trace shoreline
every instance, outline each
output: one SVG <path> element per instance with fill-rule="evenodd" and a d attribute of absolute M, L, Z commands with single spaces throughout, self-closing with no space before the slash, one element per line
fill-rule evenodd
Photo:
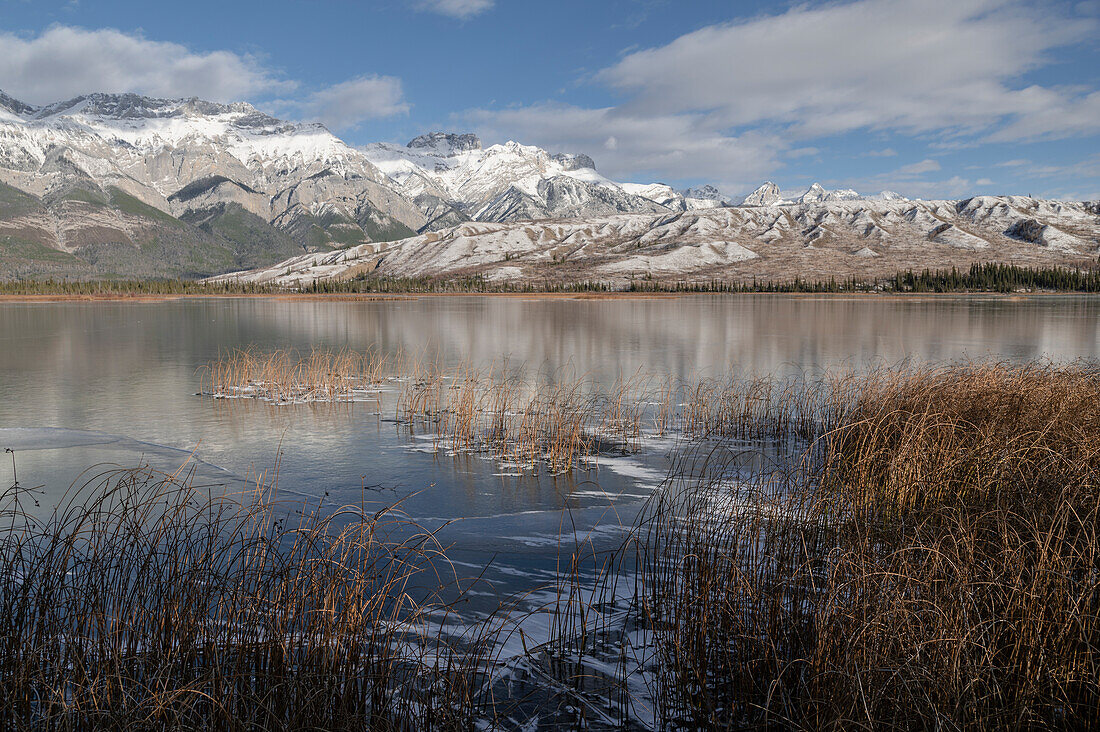
<path fill-rule="evenodd" d="M 965 292 L 930 292 L 910 293 L 888 292 L 429 292 L 403 293 L 309 293 L 287 292 L 252 293 L 164 293 L 28 294 L 0 294 L 0 303 L 126 302 L 158 302 L 197 299 L 223 299 L 238 300 L 273 299 L 285 301 L 331 301 L 354 302 L 395 301 L 436 298 L 483 297 L 517 299 L 605 301 L 603 300 L 661 300 L 694 297 L 764 297 L 848 299 L 931 299 L 989 297 L 1006 300 L 1021 300 L 1033 298 L 1074 296 L 1100 298 L 1100 293 L 1068 291 L 1001 292 L 987 291 Z"/>
<path fill-rule="evenodd" d="M 584 292 L 573 293 L 537 292 L 436 292 L 414 293 L 316 293 L 272 292 L 268 293 L 211 293 L 139 294 L 117 293 L 85 294 L 0 294 L 0 303 L 11 302 L 154 302 L 187 299 L 274 299 L 288 301 L 344 301 L 348 302 L 397 301 L 425 298 L 478 297 L 495 297 L 531 299 L 605 300 L 610 299 L 670 299 L 709 293 Z"/>

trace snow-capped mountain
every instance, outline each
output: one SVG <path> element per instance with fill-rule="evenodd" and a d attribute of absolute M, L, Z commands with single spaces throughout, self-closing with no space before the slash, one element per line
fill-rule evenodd
<path fill-rule="evenodd" d="M 806 191 L 791 198 L 784 198 L 778 185 L 770 181 L 766 181 L 746 197 L 739 205 L 755 207 L 759 206 L 808 204 L 852 201 L 905 201 L 909 200 L 894 191 L 883 191 L 878 194 L 867 196 L 850 189 L 828 190 L 815 181 Z"/>
<path fill-rule="evenodd" d="M 378 142 L 364 147 L 365 156 L 387 175 L 396 189 L 419 205 L 429 221 L 426 230 L 440 229 L 467 220 L 498 222 L 555 218 L 569 218 L 629 212 L 656 213 L 717 207 L 728 203 L 713 186 L 682 192 L 663 184 L 622 184 L 597 173 L 595 163 L 588 155 L 565 153 L 553 154 L 538 147 L 509 142 L 484 148 L 476 135 L 436 132 L 417 137 L 404 146 Z"/>
<path fill-rule="evenodd" d="M 696 210 L 710 208 L 717 208 L 730 205 L 732 200 L 725 196 L 714 186 L 707 184 L 702 186 L 688 188 L 678 192 L 684 198 L 686 205 L 686 210 Z"/>
<path fill-rule="evenodd" d="M 830 191 L 817 184 L 789 198 L 773 183 L 765 183 L 736 207 L 711 185 L 682 191 L 661 183 L 620 183 L 601 175 L 588 155 L 548 151 L 514 142 L 487 147 L 473 134 L 429 133 L 404 145 L 349 146 L 320 125 L 284 122 L 245 104 L 95 94 L 37 108 L 0 92 L 0 276 L 197 276 L 258 267 L 261 278 L 344 276 L 377 266 L 382 273 L 440 275 L 479 273 L 493 277 L 548 276 L 540 268 L 552 262 L 554 277 L 627 277 L 636 273 L 778 272 L 849 273 L 879 266 L 920 267 L 982 259 L 1041 263 L 1095 261 L 1100 215 L 1095 205 L 984 197 L 955 202 L 909 201 L 890 191 L 867 197 L 850 190 Z"/>
<path fill-rule="evenodd" d="M 842 189 L 831 191 L 824 188 L 818 183 L 815 182 L 797 199 L 798 203 L 817 203 L 839 201 L 859 200 L 863 197 L 854 190 L 848 189 Z"/>
<path fill-rule="evenodd" d="M 745 198 L 741 205 L 746 206 L 766 206 L 778 203 L 782 200 L 781 191 L 778 185 L 770 181 L 766 181 Z"/>
<path fill-rule="evenodd" d="M 37 108 L 0 94 L 0 182 L 38 199 L 39 209 L 8 229 L 49 248 L 70 252 L 85 245 L 134 244 L 135 213 L 122 210 L 112 200 L 122 195 L 151 210 L 136 218 L 156 219 L 158 214 L 214 231 L 224 216 L 245 217 L 252 228 L 270 228 L 268 236 L 285 237 L 304 249 L 398 238 L 413 233 L 426 222 L 421 211 L 389 186 L 388 179 L 359 151 L 347 145 L 319 124 L 288 124 L 243 103 L 223 105 L 195 99 L 167 100 L 132 95 L 95 94 Z M 93 213 L 78 204 L 103 205 Z"/>
<path fill-rule="evenodd" d="M 1096 260 L 1100 245 L 1100 214 L 1092 204 L 1037 200 L 1025 197 L 979 197 L 957 201 L 909 201 L 902 199 L 830 199 L 817 191 L 805 201 L 659 214 L 621 214 L 583 219 L 506 223 L 469 222 L 396 242 L 366 245 L 336 252 L 299 256 L 269 268 L 228 275 L 221 278 L 292 286 L 366 271 L 383 275 L 445 277 L 479 275 L 490 281 L 597 281 L 620 283 L 636 278 L 712 279 L 775 279 L 885 276 L 900 269 L 959 266 L 995 261 L 1037 266 L 1076 265 Z"/>

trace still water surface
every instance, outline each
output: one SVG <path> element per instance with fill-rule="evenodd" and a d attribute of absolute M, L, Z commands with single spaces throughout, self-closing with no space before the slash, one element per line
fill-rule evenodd
<path fill-rule="evenodd" d="M 83 470 L 101 462 L 175 469 L 193 454 L 204 481 L 241 486 L 258 471 L 270 471 L 281 456 L 280 494 L 300 501 L 385 505 L 400 499 L 410 517 L 428 527 L 454 521 L 441 536 L 455 558 L 477 572 L 490 560 L 495 593 L 519 591 L 553 575 L 563 525 L 610 544 L 665 474 L 667 450 L 604 461 L 599 469 L 566 476 L 513 476 L 489 458 L 432 455 L 429 442 L 406 435 L 392 421 L 392 407 L 313 405 L 278 406 L 249 400 L 217 401 L 197 395 L 201 366 L 239 347 L 308 350 L 321 347 L 431 353 L 450 364 L 526 363 L 530 371 L 583 374 L 605 384 L 640 370 L 665 376 L 814 373 L 833 367 L 985 358 L 1071 360 L 1100 358 L 1100 299 L 1081 296 L 892 298 L 886 297 L 697 296 L 672 298 L 598 300 L 485 297 L 432 297 L 375 301 L 295 301 L 280 299 L 197 299 L 128 303 L 0 303 L 0 448 L 15 448 L 21 484 L 41 486 L 45 506 L 62 494 Z M 12 484 L 12 465 L 0 461 L 0 486 Z"/>

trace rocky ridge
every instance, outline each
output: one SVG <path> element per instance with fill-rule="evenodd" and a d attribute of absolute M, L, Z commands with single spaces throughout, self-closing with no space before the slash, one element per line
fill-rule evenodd
<path fill-rule="evenodd" d="M 969 265 L 978 262 L 1000 261 L 1032 266 L 1095 264 L 1100 249 L 1100 216 L 1090 204 L 1040 200 L 1024 197 L 978 197 L 956 201 L 912 201 L 893 199 L 832 199 L 820 200 L 657 214 L 621 214 L 581 219 L 507 223 L 470 222 L 391 243 L 365 245 L 338 252 L 299 256 L 269 268 L 227 275 L 223 279 L 273 283 L 291 287 L 314 281 L 367 275 L 399 277 L 448 277 L 478 275 L 490 281 L 601 281 L 619 285 L 636 278 L 711 279 L 866 277 L 886 276 L 899 269 Z"/>

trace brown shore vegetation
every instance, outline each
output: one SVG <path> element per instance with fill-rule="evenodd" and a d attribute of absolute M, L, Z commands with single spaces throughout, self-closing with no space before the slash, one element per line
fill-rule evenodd
<path fill-rule="evenodd" d="M 0 725 L 5 729 L 397 729 L 468 726 L 480 710 L 475 688 L 485 668 L 481 639 L 472 636 L 459 646 L 428 635 L 450 608 L 434 591 L 458 580 L 431 532 L 413 525 L 396 509 L 371 514 L 349 506 L 327 511 L 288 512 L 276 502 L 273 486 L 261 484 L 248 495 L 209 494 L 188 475 L 168 475 L 141 468 L 97 474 L 43 518 L 27 505 L 34 496 L 17 486 L 6 492 L 0 516 L 6 530 L 0 540 Z"/>
<path fill-rule="evenodd" d="M 684 434 L 671 471 L 618 553 L 594 558 L 566 543 L 552 641 L 528 654 L 546 661 L 546 680 L 568 691 L 573 727 L 692 729 L 1081 729 L 1100 724 L 1100 371 L 1095 364 L 971 364 L 864 372 L 795 381 L 719 378 L 682 385 L 627 377 L 594 392 L 583 379 L 533 384 L 502 368 L 441 375 L 431 361 L 402 364 L 401 408 L 456 440 L 500 440 L 560 465 L 587 448 L 575 440 L 616 437 L 623 446 L 640 424 Z M 181 477 L 130 470 L 94 480 L 75 498 L 40 518 L 20 488 L 5 491 L 0 539 L 0 700 L 4 728 L 167 727 L 421 729 L 519 726 L 484 671 L 495 663 L 491 619 L 458 644 L 431 630 L 452 611 L 446 586 L 458 580 L 442 545 L 393 511 L 370 515 L 353 507 L 286 517 L 265 487 L 248 496 L 211 496 Z M 314 360 L 318 374 L 348 364 Z M 293 371 L 298 361 L 289 357 L 270 369 Z M 592 709 L 618 710 L 619 718 L 592 716 Z"/>
<path fill-rule="evenodd" d="M 659 728 L 934 729 L 1084 729 L 1100 724 L 1100 373 L 1095 366 L 975 364 L 910 372 L 877 372 L 858 379 L 831 427 L 821 430 L 796 462 L 745 472 L 708 454 L 686 456 L 663 491 L 657 494 L 602 588 L 589 595 L 604 599 L 623 593 L 614 584 L 629 576 L 632 621 L 648 635 L 643 651 L 615 638 L 611 629 L 568 626 L 559 634 L 558 654 L 576 659 L 641 655 L 637 664 L 657 669 L 647 688 Z M 625 673 L 606 682 L 607 696 L 623 698 L 631 689 Z"/>

